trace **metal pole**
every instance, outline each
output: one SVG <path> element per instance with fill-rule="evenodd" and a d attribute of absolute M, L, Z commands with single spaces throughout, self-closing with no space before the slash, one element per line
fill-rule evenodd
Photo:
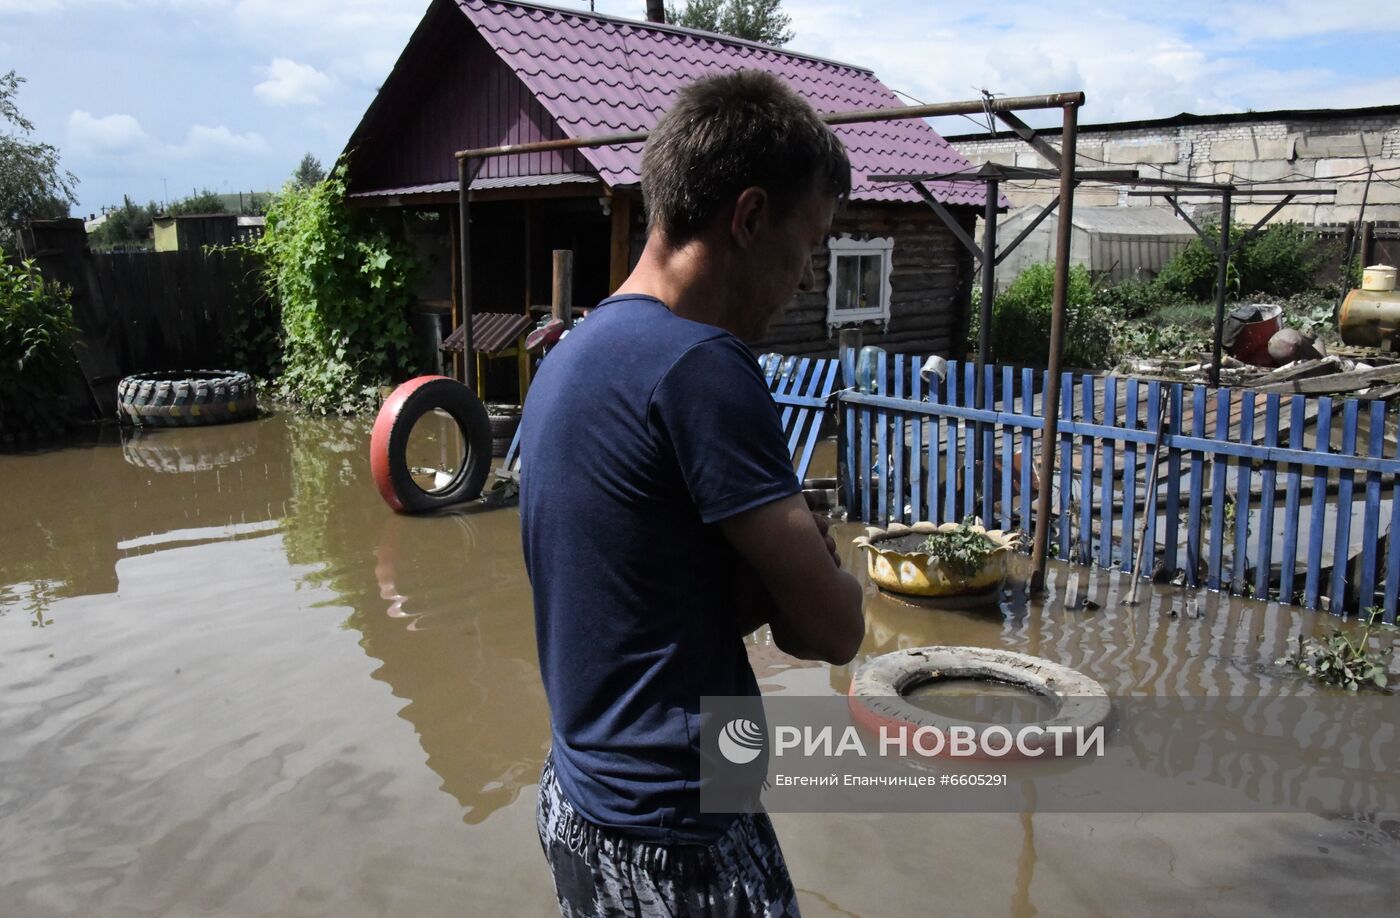
<path fill-rule="evenodd" d="M 977 360 L 977 405 L 981 405 L 981 394 L 983 375 L 983 367 L 990 359 L 990 328 L 995 278 L 999 189 L 999 182 L 995 179 L 988 179 L 986 183 L 986 201 L 984 213 L 984 230 L 982 244 L 981 298 L 979 316 L 980 321 Z"/>
<path fill-rule="evenodd" d="M 464 331 L 463 348 L 463 382 L 475 393 L 475 355 L 472 331 L 471 272 L 470 243 L 469 159 L 463 158 L 458 160 L 459 170 L 459 198 L 460 284 L 461 320 Z"/>
<path fill-rule="evenodd" d="M 1221 205 L 1221 220 L 1219 244 L 1212 362 L 1209 377 L 1209 384 L 1213 387 L 1219 387 L 1222 352 L 1223 326 L 1225 312 L 1226 290 L 1230 252 L 1231 207 L 1232 201 L 1231 192 L 1227 190 L 1222 194 Z"/>
<path fill-rule="evenodd" d="M 981 99 L 956 102 L 832 113 L 821 116 L 823 121 L 830 125 L 896 120 L 1001 111 L 1050 109 L 1083 105 L 1085 97 L 1082 91 L 1034 96 L 1006 97 L 985 101 Z M 490 157 L 528 153 L 587 148 L 646 142 L 649 131 L 631 131 L 580 138 L 570 138 L 458 151 L 454 155 L 459 159 Z"/>
<path fill-rule="evenodd" d="M 974 404 L 979 408 L 989 408 L 984 369 L 990 358 L 990 331 L 996 260 L 997 203 L 999 198 L 999 181 L 990 177 L 984 186 L 986 197 L 984 212 L 984 227 L 982 244 L 981 287 L 978 349 L 975 363 Z M 992 491 L 994 457 L 987 448 L 991 433 L 986 422 L 979 419 L 974 425 L 972 442 L 968 447 L 974 458 L 974 463 L 981 462 L 981 473 L 978 480 L 982 491 L 981 502 L 976 504 L 983 511 L 990 502 L 989 495 Z"/>
<path fill-rule="evenodd" d="M 1042 409 L 1044 415 L 1043 436 L 1039 468 L 1039 491 L 1037 495 L 1035 528 L 1033 537 L 1031 590 L 1043 590 L 1049 531 L 1049 521 L 1060 402 L 1060 370 L 1065 324 L 1076 155 L 1077 104 L 1065 104 L 1061 151 L 1060 202 L 1057 223 L 1058 232 L 1054 268 L 1054 286 L 1046 388 Z"/>

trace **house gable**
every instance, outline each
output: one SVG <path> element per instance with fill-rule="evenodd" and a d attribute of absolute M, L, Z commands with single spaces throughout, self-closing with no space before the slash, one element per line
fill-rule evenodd
<path fill-rule="evenodd" d="M 550 113 L 488 45 L 450 0 L 435 0 L 349 142 L 351 193 L 457 182 L 456 150 L 559 139 L 566 136 Z M 481 162 L 475 176 L 481 181 L 533 175 L 596 174 L 590 163 L 575 150 L 492 158 Z"/>

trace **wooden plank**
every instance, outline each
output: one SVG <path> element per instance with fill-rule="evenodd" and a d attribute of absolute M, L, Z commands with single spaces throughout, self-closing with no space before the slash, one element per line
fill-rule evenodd
<path fill-rule="evenodd" d="M 857 419 L 857 412 L 852 404 L 848 402 L 844 414 L 841 434 L 846 466 L 842 484 L 844 489 L 844 503 L 849 514 L 863 520 L 856 502 L 856 491 L 858 486 L 863 493 L 865 489 L 864 482 L 869 471 L 863 466 L 857 463 L 857 451 L 856 446 L 858 438 Z M 843 350 L 840 355 L 842 382 L 843 388 L 852 388 L 855 383 L 855 365 L 856 351 L 853 347 Z"/>
<path fill-rule="evenodd" d="M 965 519 L 977 513 L 976 494 L 976 465 L 980 444 L 980 439 L 975 428 L 970 425 L 964 425 L 963 441 L 964 490 L 961 513 L 961 518 Z M 964 383 L 961 393 L 964 406 L 977 407 L 975 386 L 977 369 L 975 363 L 967 362 L 964 366 Z"/>
<path fill-rule="evenodd" d="M 1348 470 L 1339 472 L 1340 478 L 1336 507 L 1337 519 L 1335 524 L 1333 566 L 1329 595 L 1329 611 L 1335 615 L 1345 615 L 1344 602 L 1346 581 L 1350 566 L 1350 543 L 1354 473 Z M 1341 452 L 1345 454 L 1354 454 L 1356 449 L 1359 402 L 1354 399 L 1347 399 L 1343 407 Z"/>
<path fill-rule="evenodd" d="M 1124 450 L 1124 470 L 1123 479 L 1124 487 L 1123 510 L 1121 569 L 1131 570 L 1134 556 L 1134 540 L 1136 536 L 1136 493 L 1139 445 L 1134 441 L 1127 441 Z M 1126 388 L 1125 427 L 1136 430 L 1139 424 L 1139 392 L 1141 385 L 1137 379 L 1129 379 Z"/>
<path fill-rule="evenodd" d="M 873 433 L 873 414 L 871 409 L 867 407 L 860 412 L 859 443 L 859 467 L 863 476 L 860 496 L 861 520 L 870 523 L 876 522 L 871 505 L 872 490 L 874 483 L 872 477 L 875 473 L 871 463 L 871 441 Z"/>
<path fill-rule="evenodd" d="M 1322 551 L 1326 503 L 1327 472 L 1325 468 L 1315 466 L 1312 482 L 1309 535 L 1304 600 L 1304 607 L 1315 611 L 1319 605 Z M 1316 452 L 1329 452 L 1330 446 L 1332 400 L 1323 396 L 1319 401 L 1319 411 L 1317 441 L 1315 447 Z"/>
<path fill-rule="evenodd" d="M 1255 597 L 1267 601 L 1272 568 L 1272 546 L 1275 523 L 1274 514 L 1276 502 L 1276 481 L 1277 463 L 1271 460 L 1265 460 L 1262 469 L 1261 504 L 1259 531 L 1258 554 L 1256 562 Z M 1274 447 L 1277 443 L 1280 412 L 1280 394 L 1268 393 L 1265 397 L 1265 420 L 1264 443 L 1265 447 Z"/>
<path fill-rule="evenodd" d="M 1088 565 L 1091 559 L 1093 509 L 1094 505 L 1093 471 L 1094 459 L 1094 437 L 1083 436 L 1080 443 L 1080 476 L 1079 529 L 1076 556 L 1078 563 Z M 1095 378 L 1085 374 L 1081 379 L 1082 417 L 1091 424 L 1097 422 L 1095 407 Z"/>
<path fill-rule="evenodd" d="M 1186 556 L 1186 583 L 1193 588 L 1199 586 L 1202 505 L 1205 487 L 1204 476 L 1205 451 L 1201 450 L 1192 450 L 1190 460 L 1191 480 L 1188 504 L 1188 518 Z M 1192 386 L 1192 431 L 1194 436 L 1204 439 L 1206 431 L 1206 390 L 1202 385 Z M 1228 418 L 1228 407 L 1225 414 Z"/>
<path fill-rule="evenodd" d="M 822 424 L 826 414 L 825 410 L 810 410 L 810 424 L 805 444 L 797 461 L 796 472 L 799 482 L 806 479 L 820 435 Z M 822 375 L 822 380 L 819 392 L 823 397 L 829 396 L 834 389 L 839 366 L 835 359 L 823 361 L 825 365 Z"/>
<path fill-rule="evenodd" d="M 980 426 L 981 496 L 981 517 L 987 526 L 993 526 L 993 514 L 995 499 L 994 475 L 995 471 L 995 459 L 994 440 L 996 423 L 984 423 Z M 981 407 L 985 410 L 995 410 L 995 366 L 988 364 L 983 367 L 983 401 Z"/>
<path fill-rule="evenodd" d="M 928 470 L 926 496 L 928 504 L 927 519 L 932 522 L 940 522 L 940 509 L 939 450 L 941 441 L 943 421 L 939 416 L 933 416 L 928 419 L 927 450 L 926 454 Z M 932 404 L 940 404 L 942 397 L 942 382 L 937 375 L 932 375 L 929 382 L 928 401 Z"/>
<path fill-rule="evenodd" d="M 1397 620 L 1397 604 L 1400 600 L 1400 533 L 1397 529 L 1397 500 L 1400 496 L 1400 479 L 1392 485 L 1390 494 L 1391 522 L 1387 543 L 1387 558 L 1384 584 L 1383 621 L 1389 624 L 1395 624 Z M 1396 458 L 1400 458 L 1400 443 L 1397 443 L 1397 453 Z"/>
<path fill-rule="evenodd" d="M 1065 371 L 1062 375 L 1061 390 L 1061 422 L 1060 443 L 1057 451 L 1060 468 L 1060 497 L 1059 504 L 1060 560 L 1071 560 L 1072 522 L 1073 440 L 1067 424 L 1072 418 L 1074 402 L 1074 374 Z"/>
<path fill-rule="evenodd" d="M 1222 456 L 1215 455 L 1212 462 L 1211 513 L 1210 541 L 1208 558 L 1207 585 L 1209 589 L 1219 590 L 1222 582 L 1223 551 L 1225 534 L 1224 527 L 1227 503 L 1227 482 L 1228 464 Z M 1215 415 L 1215 439 L 1220 442 L 1229 438 L 1231 389 L 1223 388 L 1217 391 L 1217 409 Z"/>
<path fill-rule="evenodd" d="M 905 427 L 903 415 L 894 415 L 891 446 L 893 473 L 891 496 L 894 506 L 891 514 L 892 518 L 901 522 L 909 522 L 905 514 L 904 443 L 904 431 Z M 896 354 L 893 360 L 893 394 L 896 399 L 903 399 L 905 384 L 904 363 Z"/>
<path fill-rule="evenodd" d="M 1014 430 L 1006 425 L 997 425 L 995 429 L 999 434 L 1001 446 L 1001 500 L 1000 529 L 1010 530 L 1012 526 L 1013 504 Z M 1014 407 L 1015 379 L 1014 369 L 1008 365 L 1001 368 L 1001 400 L 1003 407 L 1009 409 Z"/>
<path fill-rule="evenodd" d="M 878 506 L 876 517 L 882 526 L 888 526 L 889 518 L 888 488 L 890 476 L 888 432 L 889 424 L 889 414 L 883 409 L 876 414 L 875 425 L 877 453 L 876 468 L 878 475 Z M 878 388 L 882 391 L 886 385 L 887 353 L 881 349 L 876 356 L 876 376 Z"/>
<path fill-rule="evenodd" d="M 1238 595 L 1243 593 L 1246 580 L 1248 541 L 1248 526 L 1250 502 L 1250 480 L 1252 473 L 1251 462 L 1240 460 L 1237 464 L 1233 571 L 1230 588 L 1231 592 Z M 1240 394 L 1243 409 L 1240 421 L 1240 439 L 1252 442 L 1255 414 L 1255 392 L 1243 390 Z"/>
<path fill-rule="evenodd" d="M 773 394 L 790 397 L 798 395 L 800 386 L 806 375 L 811 362 L 810 358 L 803 357 L 792 361 L 785 360 L 783 369 L 779 371 L 778 385 Z M 780 416 L 780 424 L 785 434 L 789 432 L 792 426 L 794 412 L 798 410 L 791 404 L 781 405 Z M 789 443 L 789 454 L 793 448 Z"/>
<path fill-rule="evenodd" d="M 1372 470 L 1366 474 L 1366 495 L 1363 521 L 1362 560 L 1358 590 L 1358 610 L 1363 613 L 1374 604 L 1378 565 L 1378 549 L 1380 542 L 1381 474 Z M 1385 403 L 1372 400 L 1369 404 L 1369 430 L 1367 456 L 1382 457 L 1385 438 Z M 1395 521 L 1392 516 L 1389 538 L 1393 542 L 1397 536 Z"/>
<path fill-rule="evenodd" d="M 946 482 L 942 521 L 957 520 L 959 509 L 957 499 L 957 479 L 958 471 L 957 454 L 960 425 L 956 420 L 950 419 L 947 423 L 945 463 L 944 473 Z M 946 381 L 945 403 L 950 406 L 958 406 L 958 378 L 960 367 L 955 363 L 950 361 Z"/>
<path fill-rule="evenodd" d="M 923 460 L 923 421 L 921 415 L 915 414 L 910 423 L 910 466 L 908 472 L 910 484 L 910 500 L 911 514 L 914 521 L 926 518 L 923 510 L 924 478 L 925 466 Z M 910 385 L 910 399 L 914 402 L 921 402 L 923 397 L 923 384 L 919 369 L 923 362 L 918 356 L 910 356 L 909 361 Z"/>
<path fill-rule="evenodd" d="M 1032 482 L 1033 469 L 1035 464 L 1033 445 L 1033 435 L 1029 427 L 1021 427 L 1021 507 L 1020 526 L 1021 530 L 1028 533 L 1032 532 L 1032 506 L 1034 498 Z M 1021 409 L 1023 414 L 1030 414 L 1035 400 L 1033 370 L 1026 368 L 1021 370 Z M 1009 401 L 1008 408 L 1015 408 Z"/>
<path fill-rule="evenodd" d="M 1337 394 L 1365 389 L 1378 384 L 1400 382 L 1400 364 L 1361 370 L 1357 370 L 1257 387 L 1256 392 L 1284 392 L 1302 394 Z"/>
<path fill-rule="evenodd" d="M 1158 510 L 1155 493 L 1145 493 L 1145 543 L 1140 549 L 1143 553 L 1143 572 L 1150 574 L 1156 567 L 1157 522 Z M 1162 407 L 1162 383 L 1156 380 L 1149 382 L 1147 397 L 1147 414 L 1145 420 L 1152 430 L 1154 438 L 1163 434 L 1159 424 Z M 1145 457 L 1148 467 L 1146 481 L 1151 482 L 1150 470 L 1153 464 L 1152 452 L 1148 452 Z"/>
<path fill-rule="evenodd" d="M 1107 568 L 1111 566 L 1113 551 L 1112 539 L 1114 515 L 1114 473 L 1116 464 L 1115 445 L 1116 441 L 1112 438 L 1104 438 L 1101 443 L 1102 454 L 1100 492 L 1100 522 L 1099 567 Z M 1118 426 L 1118 404 L 1117 379 L 1110 375 L 1104 381 L 1103 422 L 1110 426 Z"/>
<path fill-rule="evenodd" d="M 1297 543 L 1299 532 L 1300 497 L 1302 466 L 1295 462 L 1289 462 L 1286 473 L 1287 479 L 1284 516 L 1284 533 L 1282 545 L 1280 591 L 1280 601 L 1290 604 L 1294 603 L 1294 586 L 1296 575 Z M 1300 450 L 1303 444 L 1304 428 L 1302 417 L 1306 407 L 1304 397 L 1299 395 L 1291 398 L 1290 411 L 1289 445 L 1291 449 Z"/>
<path fill-rule="evenodd" d="M 1166 475 L 1167 502 L 1165 520 L 1165 535 L 1163 559 L 1166 570 L 1173 575 L 1178 568 L 1178 540 L 1181 484 L 1180 465 L 1181 450 L 1174 441 L 1169 442 Z M 1171 384 L 1168 394 L 1170 401 L 1170 433 L 1174 437 L 1182 433 L 1182 410 L 1184 395 L 1182 384 Z"/>

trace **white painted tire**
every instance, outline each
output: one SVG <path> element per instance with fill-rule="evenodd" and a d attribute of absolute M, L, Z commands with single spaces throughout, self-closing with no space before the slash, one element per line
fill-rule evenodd
<path fill-rule="evenodd" d="M 982 678 L 1012 684 L 1057 702 L 1055 717 L 1022 726 L 1042 727 L 1040 754 L 1054 754 L 1053 734 L 1045 731 L 1051 728 L 1090 729 L 1102 725 L 1112 712 L 1108 696 L 1101 683 L 1073 669 L 1051 661 L 1011 651 L 965 646 L 933 646 L 896 651 L 870 660 L 856 673 L 849 690 L 849 707 L 856 722 L 867 729 L 909 731 L 928 726 L 946 732 L 950 727 L 963 722 L 928 711 L 905 699 L 904 693 L 919 684 L 940 678 Z"/>

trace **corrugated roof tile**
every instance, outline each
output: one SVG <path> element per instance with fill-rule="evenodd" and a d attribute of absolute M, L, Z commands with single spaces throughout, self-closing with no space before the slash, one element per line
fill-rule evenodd
<path fill-rule="evenodd" d="M 744 68 L 764 69 L 779 76 L 821 112 L 898 107 L 900 100 L 868 70 L 700 33 L 499 0 L 455 0 L 488 43 L 526 85 L 569 137 L 651 128 L 673 100 L 680 86 L 704 75 Z M 836 131 L 850 152 L 854 174 L 852 197 L 861 200 L 918 201 L 918 195 L 906 186 L 870 183 L 869 174 L 955 171 L 972 166 L 922 119 L 837 126 Z M 581 150 L 607 184 L 634 184 L 640 180 L 641 144 Z M 932 183 L 929 190 L 944 203 L 982 206 L 983 192 L 976 186 Z"/>

